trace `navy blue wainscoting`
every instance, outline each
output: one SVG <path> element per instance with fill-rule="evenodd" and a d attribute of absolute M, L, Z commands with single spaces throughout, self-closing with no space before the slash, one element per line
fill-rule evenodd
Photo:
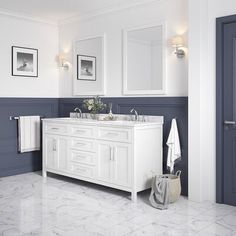
<path fill-rule="evenodd" d="M 26 153 L 22 154 L 18 153 L 17 148 L 17 121 L 15 120 L 10 121 L 9 118 L 10 116 L 31 115 L 38 115 L 48 117 L 58 117 L 58 98 L 0 98 L 0 177 L 18 174 L 34 171 L 40 170 L 42 167 L 42 155 L 40 151 Z"/>
<path fill-rule="evenodd" d="M 167 172 L 166 167 L 167 149 L 166 142 L 167 140 L 172 118 L 177 118 L 178 127 L 179 129 L 180 139 L 182 151 L 182 159 L 176 165 L 175 170 L 181 170 L 182 172 L 181 180 L 182 188 L 182 195 L 188 195 L 188 97 L 124 97 L 120 98 L 102 98 L 105 103 L 113 102 L 113 113 L 129 114 L 130 108 L 135 108 L 140 114 L 147 115 L 157 115 L 164 116 L 164 141 L 163 139 L 164 147 L 164 169 L 165 173 Z M 76 106 L 82 108 L 82 98 L 59 98 L 59 117 L 69 116 L 69 113 L 73 111 Z"/>

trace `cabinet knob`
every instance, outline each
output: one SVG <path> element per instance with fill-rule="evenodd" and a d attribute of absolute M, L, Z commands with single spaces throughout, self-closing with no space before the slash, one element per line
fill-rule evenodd
<path fill-rule="evenodd" d="M 76 145 L 77 146 L 85 146 L 86 144 L 81 142 L 77 142 Z"/>
<path fill-rule="evenodd" d="M 81 134 L 85 133 L 85 130 L 77 130 L 74 132 Z"/>
<path fill-rule="evenodd" d="M 111 136 L 114 137 L 120 135 L 116 133 L 109 132 L 108 134 L 107 132 L 107 136 Z"/>

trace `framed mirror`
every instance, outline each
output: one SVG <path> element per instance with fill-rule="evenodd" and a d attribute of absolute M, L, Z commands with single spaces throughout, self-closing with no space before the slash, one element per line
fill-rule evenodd
<path fill-rule="evenodd" d="M 125 29 L 123 32 L 123 93 L 126 95 L 152 95 L 165 94 L 166 61 L 166 49 L 165 45 L 166 43 L 165 22 L 160 24 L 144 26 L 130 29 Z"/>
<path fill-rule="evenodd" d="M 83 95 L 81 96 L 86 96 L 105 95 L 105 83 L 106 73 L 105 66 L 106 68 L 105 51 L 105 34 L 100 36 L 96 36 L 77 40 L 74 42 L 73 69 L 73 95 L 78 96 Z"/>

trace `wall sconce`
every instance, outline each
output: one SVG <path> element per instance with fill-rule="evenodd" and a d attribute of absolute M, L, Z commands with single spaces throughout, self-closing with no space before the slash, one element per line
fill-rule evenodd
<path fill-rule="evenodd" d="M 172 46 L 176 49 L 175 50 L 174 52 L 178 58 L 182 58 L 185 56 L 185 52 L 182 48 L 181 50 L 181 47 L 184 47 L 184 41 L 183 37 L 179 36 L 174 36 L 171 41 Z"/>
<path fill-rule="evenodd" d="M 59 54 L 58 58 L 60 67 L 61 67 L 68 70 L 69 68 L 69 61 L 67 60 L 67 56 L 64 54 Z"/>

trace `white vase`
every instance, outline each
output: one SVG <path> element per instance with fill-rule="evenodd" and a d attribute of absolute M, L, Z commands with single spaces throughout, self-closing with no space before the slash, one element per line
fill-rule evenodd
<path fill-rule="evenodd" d="M 91 118 L 95 120 L 98 120 L 99 116 L 99 114 L 97 113 L 90 113 Z"/>

